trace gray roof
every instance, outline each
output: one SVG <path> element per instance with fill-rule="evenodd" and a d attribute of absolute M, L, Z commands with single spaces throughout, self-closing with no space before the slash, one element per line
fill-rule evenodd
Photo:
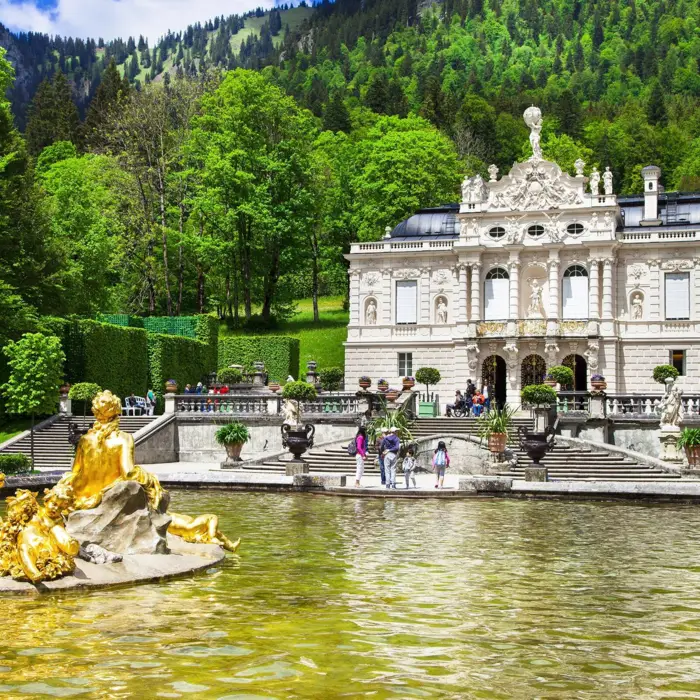
<path fill-rule="evenodd" d="M 426 238 L 434 240 L 458 238 L 459 228 L 456 215 L 459 211 L 459 204 L 447 204 L 439 207 L 422 209 L 407 219 L 399 223 L 391 232 L 391 239 L 396 240 L 409 240 L 414 241 Z"/>

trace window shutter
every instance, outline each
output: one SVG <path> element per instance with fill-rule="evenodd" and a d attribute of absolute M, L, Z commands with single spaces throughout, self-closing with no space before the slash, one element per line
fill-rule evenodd
<path fill-rule="evenodd" d="M 677 319 L 685 320 L 690 318 L 690 305 L 689 301 L 690 285 L 689 273 L 685 272 L 683 273 L 666 273 L 665 278 L 665 313 L 666 319 L 672 320 Z"/>
<path fill-rule="evenodd" d="M 484 284 L 484 320 L 503 320 L 508 319 L 509 305 L 509 279 L 487 279 Z"/>
<path fill-rule="evenodd" d="M 579 277 L 567 277 L 563 278 L 562 309 L 562 319 L 587 319 L 589 314 L 588 301 L 589 303 L 588 277 L 581 276 Z"/>
<path fill-rule="evenodd" d="M 398 281 L 396 284 L 396 324 L 413 324 L 417 323 L 417 281 Z"/>

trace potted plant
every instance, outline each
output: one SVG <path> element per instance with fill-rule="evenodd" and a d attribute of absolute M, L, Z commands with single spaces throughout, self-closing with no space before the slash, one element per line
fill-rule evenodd
<path fill-rule="evenodd" d="M 173 394 L 177 393 L 178 386 L 175 379 L 168 379 L 165 384 L 166 393 Z"/>
<path fill-rule="evenodd" d="M 552 367 L 548 371 L 548 375 L 552 377 L 560 386 L 563 389 L 573 386 L 574 380 L 574 373 L 571 368 L 563 365 L 557 365 Z"/>
<path fill-rule="evenodd" d="M 415 378 L 412 376 L 404 376 L 402 380 L 403 391 L 410 391 L 415 385 Z"/>
<path fill-rule="evenodd" d="M 557 386 L 557 380 L 549 373 L 547 373 L 544 378 L 543 382 L 544 384 L 553 388 Z"/>
<path fill-rule="evenodd" d="M 280 390 L 281 386 L 278 382 L 272 381 L 267 383 L 268 389 L 276 393 Z"/>
<path fill-rule="evenodd" d="M 441 379 L 441 375 L 438 369 L 430 367 L 421 367 L 416 373 L 416 379 L 418 382 L 426 385 L 426 391 L 425 400 L 419 402 L 419 417 L 434 417 L 438 415 L 438 408 L 437 401 L 430 401 L 429 387 L 438 383 Z"/>
<path fill-rule="evenodd" d="M 479 437 L 488 441 L 488 448 L 491 453 L 500 453 L 504 452 L 511 432 L 513 416 L 516 412 L 515 408 L 504 406 L 502 409 L 495 408 L 479 417 L 477 422 Z"/>
<path fill-rule="evenodd" d="M 557 395 L 553 388 L 543 384 L 538 385 L 529 385 L 524 387 L 521 391 L 521 397 L 523 404 L 539 407 L 548 407 L 552 404 L 556 403 Z"/>
<path fill-rule="evenodd" d="M 222 466 L 231 466 L 235 463 L 241 461 L 240 455 L 244 444 L 250 439 L 250 434 L 247 426 L 239 422 L 235 421 L 224 425 L 217 430 L 215 436 L 217 443 L 225 447 L 227 454 L 227 458 Z"/>
<path fill-rule="evenodd" d="M 653 379 L 660 384 L 668 384 L 673 382 L 679 375 L 679 373 L 677 369 L 671 365 L 666 364 L 656 366 L 653 371 Z"/>
<path fill-rule="evenodd" d="M 397 400 L 401 392 L 395 388 L 391 388 L 386 391 L 385 397 L 388 401 L 393 403 Z"/>
<path fill-rule="evenodd" d="M 388 391 L 389 387 L 389 381 L 383 378 L 380 378 L 377 383 L 377 387 L 379 391 L 384 392 Z"/>
<path fill-rule="evenodd" d="M 677 440 L 676 445 L 679 449 L 684 448 L 689 467 L 696 469 L 700 468 L 700 428 L 684 428 L 681 432 Z"/>
<path fill-rule="evenodd" d="M 364 375 L 359 378 L 359 385 L 362 389 L 366 391 L 371 385 L 372 381 L 370 377 L 366 375 Z"/>
<path fill-rule="evenodd" d="M 83 418 L 85 418 L 88 404 L 91 403 L 95 396 L 103 390 L 98 384 L 89 382 L 79 382 L 72 386 L 68 392 L 68 396 L 71 401 L 82 401 L 84 410 L 83 413 Z"/>
<path fill-rule="evenodd" d="M 592 388 L 596 391 L 602 391 L 607 388 L 607 384 L 603 375 L 598 374 L 594 374 L 591 378 L 591 384 Z"/>

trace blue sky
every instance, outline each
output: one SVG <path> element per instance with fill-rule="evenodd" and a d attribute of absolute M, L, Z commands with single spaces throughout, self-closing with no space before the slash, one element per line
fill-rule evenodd
<path fill-rule="evenodd" d="M 153 41 L 169 30 L 178 31 L 198 21 L 203 22 L 216 16 L 242 13 L 260 6 L 267 8 L 275 7 L 275 0 L 0 0 L 0 22 L 13 31 L 34 31 L 65 36 L 103 38 L 108 40 L 119 36 L 123 37 L 143 35 Z"/>

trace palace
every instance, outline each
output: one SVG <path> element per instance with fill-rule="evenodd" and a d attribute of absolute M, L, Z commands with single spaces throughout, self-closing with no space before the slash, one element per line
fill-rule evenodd
<path fill-rule="evenodd" d="M 523 115 L 531 131 L 532 156 L 501 178 L 495 165 L 488 167 L 489 181 L 478 175 L 463 180 L 461 203 L 422 210 L 386 232 L 382 242 L 354 244 L 347 258 L 350 264 L 350 318 L 346 348 L 346 385 L 353 386 L 363 374 L 400 386 L 400 378 L 428 365 L 439 369 L 443 378 L 437 388 L 443 405 L 471 378 L 479 383 L 487 378 L 497 401 L 518 405 L 521 386 L 541 382 L 548 367 L 562 363 L 575 369 L 575 390 L 587 390 L 592 374 L 604 375 L 611 393 L 650 392 L 653 367 L 672 363 L 681 373 L 680 385 L 697 382 L 700 366 L 700 193 L 663 192 L 658 166 L 643 167 L 644 194 L 616 197 L 610 168 L 584 176 L 585 162 L 576 161 L 574 177 L 543 158 L 540 146 L 541 112 L 532 106 Z"/>

